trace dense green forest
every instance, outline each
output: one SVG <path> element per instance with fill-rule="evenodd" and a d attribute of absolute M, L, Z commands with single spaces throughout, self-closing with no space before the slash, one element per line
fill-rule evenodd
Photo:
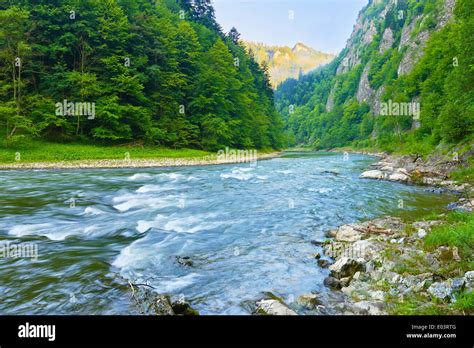
<path fill-rule="evenodd" d="M 390 6 L 388 0 L 377 2 L 372 1 L 361 12 L 359 23 L 375 23 L 376 34 L 367 42 L 363 43 L 363 30 L 358 31 L 346 49 L 331 64 L 297 80 L 289 80 L 279 86 L 276 92 L 277 107 L 284 116 L 287 129 L 291 135 L 293 144 L 305 144 L 318 148 L 331 148 L 349 145 L 357 147 L 375 147 L 391 151 L 403 146 L 410 152 L 428 153 L 439 143 L 456 143 L 471 140 L 474 129 L 474 7 L 471 0 L 457 0 L 453 19 L 438 29 L 445 1 L 441 0 L 401 0 Z M 380 93 L 379 101 L 403 103 L 416 102 L 420 105 L 420 117 L 416 125 L 411 115 L 393 116 L 382 116 L 370 103 L 358 100 L 357 96 L 365 66 L 367 70 L 369 89 Z M 421 58 L 415 61 L 409 73 L 399 74 L 399 66 L 410 48 L 401 44 L 404 29 L 409 28 L 414 47 L 423 52 Z M 351 46 L 359 61 L 348 69 L 339 71 Z M 389 28 L 394 40 L 382 50 L 383 35 Z M 418 48 L 421 33 L 429 33 L 425 49 Z M 382 17 L 382 11 L 388 8 L 388 12 Z M 333 103 L 332 107 L 328 107 L 328 99 Z"/>
<path fill-rule="evenodd" d="M 7 0 L 0 3 L 0 131 L 5 143 L 18 143 L 28 139 L 36 138 L 59 142 L 91 142 L 101 144 L 140 143 L 179 148 L 186 147 L 214 150 L 226 146 L 241 148 L 280 148 L 283 144 L 283 122 L 274 105 L 273 94 L 267 72 L 258 65 L 239 42 L 239 34 L 235 29 L 226 35 L 216 22 L 212 5 L 206 0 Z"/>

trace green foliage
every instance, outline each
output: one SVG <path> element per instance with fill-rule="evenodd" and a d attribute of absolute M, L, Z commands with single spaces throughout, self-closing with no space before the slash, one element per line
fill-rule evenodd
<path fill-rule="evenodd" d="M 474 184 L 474 159 L 471 158 L 467 163 L 465 167 L 462 167 L 456 171 L 451 173 L 450 175 L 451 179 L 452 179 L 459 182 L 464 182 L 468 183 L 472 185 Z"/>
<path fill-rule="evenodd" d="M 474 253 L 474 216 L 471 214 L 465 217 L 461 215 L 453 216 L 450 218 L 458 222 L 453 222 L 436 227 L 426 236 L 425 241 L 426 246 L 431 247 L 435 247 L 443 245 L 450 246 L 458 248 L 463 259 L 472 260 Z"/>
<path fill-rule="evenodd" d="M 466 314 L 470 314 L 470 315 L 474 314 L 474 291 L 469 292 L 461 294 L 457 299 L 456 303 L 452 306 L 455 308 L 465 313 Z"/>
<path fill-rule="evenodd" d="M 387 83 L 397 78 L 397 73 L 398 67 L 403 56 L 401 52 L 399 52 L 397 48 L 393 49 L 389 49 L 381 56 L 378 52 L 373 59 L 370 65 L 370 70 L 368 75 L 370 84 L 373 89 L 377 89 L 381 87 L 383 83 Z"/>
<path fill-rule="evenodd" d="M 215 19 L 214 10 L 210 2 L 205 0 L 83 0 L 72 3 L 55 1 L 7 0 L 0 7 L 0 134 L 11 142 L 33 136 L 56 141 L 79 141 L 84 139 L 101 144 L 117 144 L 133 141 L 171 147 L 189 147 L 216 150 L 224 146 L 266 148 L 281 148 L 284 144 L 282 121 L 273 104 L 273 95 L 267 74 L 235 39 L 225 37 Z M 66 115 L 57 111 L 55 105 L 64 101 L 95 103 L 95 117 L 80 115 Z M 16 57 L 21 57 L 21 67 L 14 67 Z"/>
<path fill-rule="evenodd" d="M 15 144 L 7 143 L 6 141 L 0 142 L 0 163 L 15 163 L 16 152 L 20 153 L 22 163 L 35 162 L 56 162 L 82 160 L 112 160 L 110 159 L 124 160 L 128 154 L 131 159 L 148 159 L 171 158 L 202 158 L 209 155 L 209 153 L 201 150 L 185 149 L 175 150 L 151 146 L 134 146 L 130 145 L 120 146 L 92 145 L 79 142 L 73 143 L 55 143 L 36 140 L 34 141 L 23 141 Z"/>

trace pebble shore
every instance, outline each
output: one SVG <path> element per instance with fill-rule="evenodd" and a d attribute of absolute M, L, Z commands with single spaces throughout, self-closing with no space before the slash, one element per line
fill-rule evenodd
<path fill-rule="evenodd" d="M 0 170 L 47 170 L 70 169 L 100 169 L 123 168 L 143 168 L 166 167 L 196 166 L 215 165 L 243 163 L 242 161 L 229 159 L 225 160 L 219 159 L 215 156 L 209 157 L 191 159 L 181 158 L 144 159 L 116 160 L 83 160 L 75 161 L 53 162 L 19 162 L 4 164 L 0 164 Z M 275 153 L 259 154 L 257 160 L 266 160 L 279 157 L 281 153 L 276 151 Z"/>

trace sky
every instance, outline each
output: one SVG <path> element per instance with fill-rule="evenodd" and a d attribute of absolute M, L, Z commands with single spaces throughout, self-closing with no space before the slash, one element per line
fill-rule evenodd
<path fill-rule="evenodd" d="M 233 25 L 241 34 L 241 38 L 245 40 L 261 42 L 272 45 L 294 46 L 297 42 L 301 42 L 324 52 L 337 54 L 343 49 L 351 33 L 359 12 L 368 2 L 368 0 L 213 0 L 217 20 L 227 33 Z"/>

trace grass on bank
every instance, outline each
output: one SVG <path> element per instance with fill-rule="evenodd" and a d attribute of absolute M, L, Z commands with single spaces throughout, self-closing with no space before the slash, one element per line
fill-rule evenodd
<path fill-rule="evenodd" d="M 442 246 L 457 247 L 459 251 L 461 259 L 468 262 L 471 269 L 474 269 L 474 214 L 454 212 L 446 215 L 446 223 L 439 226 L 434 227 L 430 233 L 425 237 L 425 246 L 429 249 L 434 249 Z"/>
<path fill-rule="evenodd" d="M 452 173 L 451 173 L 450 177 L 454 180 L 460 182 L 465 182 L 471 184 L 469 185 L 474 185 L 474 159 L 470 158 L 468 161 L 467 166 L 463 168 L 457 170 Z"/>
<path fill-rule="evenodd" d="M 84 160 L 121 160 L 129 158 L 132 159 L 155 159 L 172 158 L 195 159 L 216 154 L 204 151 L 191 149 L 172 149 L 149 146 L 106 146 L 90 144 L 68 143 L 56 143 L 34 140 L 8 145 L 3 142 L 0 143 L 0 163 L 6 164 L 10 164 L 18 162 L 18 153 L 22 163 L 43 162 L 56 162 Z"/>
<path fill-rule="evenodd" d="M 457 247 L 461 260 L 448 259 L 444 261 L 442 267 L 436 270 L 437 275 L 449 278 L 455 278 L 462 277 L 466 272 L 474 269 L 474 214 L 458 212 L 453 211 L 441 217 L 438 215 L 437 220 L 443 219 L 443 224 L 434 227 L 429 234 L 425 237 L 423 246 L 426 252 L 432 252 L 442 246 Z M 435 298 L 428 302 L 425 297 L 420 294 L 412 294 L 406 297 L 401 301 L 398 299 L 392 299 L 390 314 L 399 315 L 421 315 L 474 314 L 474 291 L 457 293 L 455 302 L 449 303 Z M 421 267 L 420 260 L 406 260 L 411 266 L 412 273 L 417 274 L 425 272 Z M 420 269 L 417 269 L 417 264 Z"/>

